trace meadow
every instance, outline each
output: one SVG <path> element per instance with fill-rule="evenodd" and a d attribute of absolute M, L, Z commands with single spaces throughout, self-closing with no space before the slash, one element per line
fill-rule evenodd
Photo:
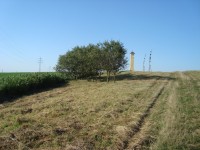
<path fill-rule="evenodd" d="M 34 149 L 49 150 L 53 149 L 80 150 L 88 150 L 98 149 L 96 150 L 150 149 L 162 150 L 165 149 L 189 149 L 198 150 L 200 146 L 200 120 L 199 116 L 200 112 L 200 72 L 196 71 L 190 72 L 180 72 L 166 73 L 158 72 L 146 73 L 138 72 L 131 74 L 127 72 L 117 75 L 117 81 L 108 83 L 99 81 L 89 82 L 85 80 L 69 81 L 69 83 L 61 87 L 17 98 L 11 102 L 5 102 L 0 105 L 0 149 Z"/>

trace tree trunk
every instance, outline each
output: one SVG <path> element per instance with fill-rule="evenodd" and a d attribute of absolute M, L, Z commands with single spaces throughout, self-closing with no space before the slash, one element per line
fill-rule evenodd
<path fill-rule="evenodd" d="M 114 80 L 114 84 L 116 80 L 116 73 L 115 72 L 113 73 L 114 77 L 113 75 Z"/>
<path fill-rule="evenodd" d="M 107 82 L 109 82 L 108 71 L 107 72 Z"/>
<path fill-rule="evenodd" d="M 107 82 L 109 82 L 110 76 L 110 71 L 107 71 Z"/>

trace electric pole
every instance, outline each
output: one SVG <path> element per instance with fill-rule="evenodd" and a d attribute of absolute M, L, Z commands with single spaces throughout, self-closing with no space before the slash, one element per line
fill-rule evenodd
<path fill-rule="evenodd" d="M 42 58 L 40 57 L 38 61 L 39 65 L 39 72 L 41 72 L 41 70 Z"/>
<path fill-rule="evenodd" d="M 146 54 L 145 55 L 143 62 L 143 72 L 145 72 L 145 66 Z"/>
<path fill-rule="evenodd" d="M 153 71 L 151 69 L 151 62 L 152 50 L 150 51 L 149 62 L 149 72 Z"/>
<path fill-rule="evenodd" d="M 51 66 L 49 66 L 49 72 L 51 72 Z"/>

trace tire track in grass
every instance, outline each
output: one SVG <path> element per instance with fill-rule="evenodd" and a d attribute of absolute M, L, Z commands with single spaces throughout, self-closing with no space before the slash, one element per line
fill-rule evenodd
<path fill-rule="evenodd" d="M 137 150 L 148 149 L 152 149 L 152 145 L 157 142 L 158 138 L 158 134 L 159 134 L 161 130 L 160 126 L 162 121 L 161 121 L 163 117 L 167 117 L 167 119 L 174 119 L 173 118 L 173 117 L 171 118 L 170 115 L 173 116 L 173 113 L 167 116 L 161 116 L 165 114 L 163 114 L 163 110 L 165 110 L 166 105 L 167 105 L 171 106 L 174 101 L 173 101 L 175 90 L 175 81 L 169 81 L 164 87 L 164 91 L 162 91 L 162 93 L 158 98 L 156 101 L 157 101 L 153 107 L 154 107 L 151 111 L 148 116 L 145 120 L 145 122 L 140 131 L 140 132 L 137 133 L 132 140 L 132 143 L 130 143 L 128 148 L 126 149 Z M 167 131 L 164 131 L 162 135 L 166 134 Z M 173 94 L 171 94 L 171 91 L 173 91 Z M 158 149 L 154 147 L 153 149 Z M 170 90 L 170 94 L 169 96 L 169 92 Z M 158 115 L 159 113 L 159 117 Z"/>
<path fill-rule="evenodd" d="M 156 103 L 156 102 L 160 96 L 163 92 L 165 88 L 165 86 L 168 82 L 164 84 L 160 86 L 160 87 L 157 93 L 153 98 L 152 101 L 147 107 L 143 114 L 142 114 L 137 122 L 131 129 L 132 132 L 129 135 L 128 140 L 124 141 L 124 145 L 122 149 L 130 149 L 129 146 L 129 145 L 131 141 L 131 139 L 133 139 L 135 135 L 139 133 L 141 130 L 141 129 L 145 123 L 146 118 L 150 115 L 151 111 Z"/>

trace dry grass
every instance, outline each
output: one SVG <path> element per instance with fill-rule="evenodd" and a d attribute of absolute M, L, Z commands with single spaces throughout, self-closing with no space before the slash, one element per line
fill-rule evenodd
<path fill-rule="evenodd" d="M 88 82 L 84 80 L 72 81 L 67 86 L 20 98 L 13 102 L 0 104 L 0 149 L 67 149 L 71 150 L 80 149 L 122 149 L 132 147 L 143 149 L 150 147 L 159 147 L 163 141 L 168 140 L 167 135 L 161 139 L 162 134 L 167 130 L 172 129 L 170 122 L 174 124 L 175 119 L 167 119 L 177 107 L 177 102 L 174 101 L 176 93 L 174 89 L 177 89 L 176 82 L 172 77 L 176 77 L 168 73 L 155 73 L 149 74 L 137 73 L 133 75 L 123 74 L 118 76 L 119 81 L 115 83 L 95 82 Z M 165 121 L 169 122 L 167 126 L 162 125 Z M 159 94 L 159 91 L 164 88 L 163 92 Z"/>
<path fill-rule="evenodd" d="M 173 75 L 178 79 L 171 84 L 171 90 L 168 91 L 169 95 L 166 100 L 165 111 L 162 122 L 162 127 L 157 138 L 158 139 L 151 148 L 153 149 L 187 149 L 198 150 L 200 147 L 200 120 L 199 116 L 200 112 L 200 102 L 199 100 L 200 88 L 198 84 L 200 80 L 200 72 L 187 72 L 185 73 L 179 72 Z"/>

